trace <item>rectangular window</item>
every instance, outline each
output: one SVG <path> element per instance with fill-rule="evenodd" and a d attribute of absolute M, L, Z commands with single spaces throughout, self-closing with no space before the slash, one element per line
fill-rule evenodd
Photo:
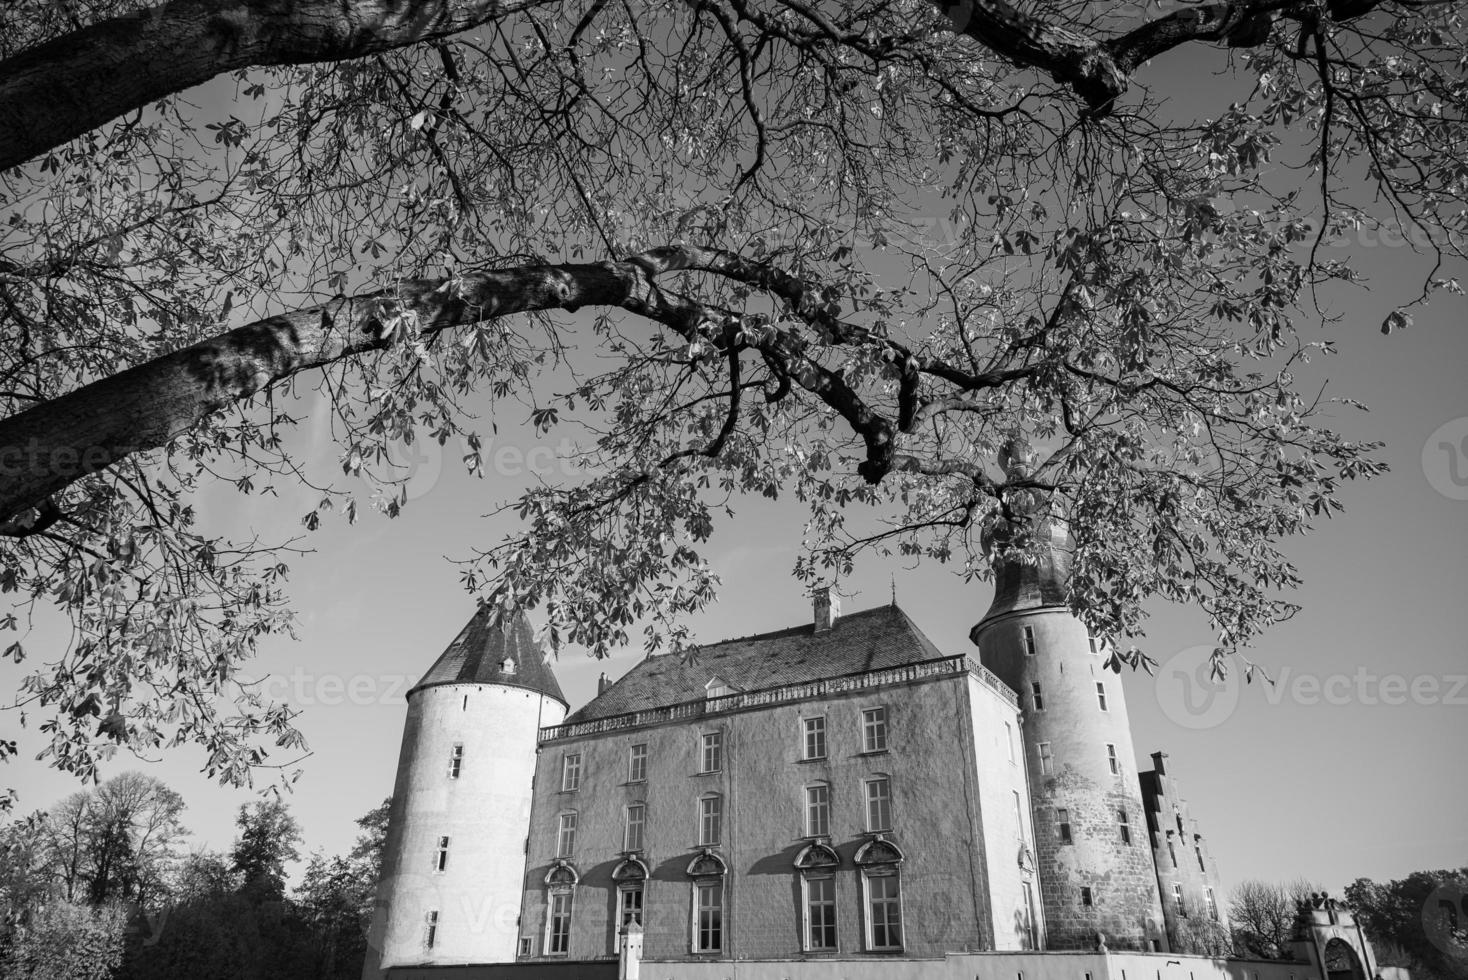
<path fill-rule="evenodd" d="M 1120 764 L 1115 745 L 1107 742 L 1106 747 L 1109 768 L 1113 775 L 1120 775 Z M 1104 695 L 1103 697 L 1103 710 L 1104 708 Z"/>
<path fill-rule="evenodd" d="M 1208 915 L 1213 921 L 1218 921 L 1218 912 L 1213 887 L 1207 887 L 1205 894 Z"/>
<path fill-rule="evenodd" d="M 644 847 L 645 805 L 640 803 L 627 805 L 625 813 L 623 850 L 627 852 L 641 851 Z"/>
<path fill-rule="evenodd" d="M 573 812 L 559 814 L 556 857 L 570 857 L 574 851 L 577 822 L 577 813 Z"/>
<path fill-rule="evenodd" d="M 647 777 L 647 769 L 648 747 L 646 743 L 639 743 L 631 746 L 629 750 L 629 759 L 628 778 L 629 782 L 644 782 Z"/>
<path fill-rule="evenodd" d="M 829 788 L 825 783 L 806 787 L 806 836 L 817 837 L 830 836 L 830 803 Z"/>
<path fill-rule="evenodd" d="M 1019 791 L 1012 791 L 1017 834 L 1022 840 L 1024 837 L 1024 823 L 1021 797 Z"/>
<path fill-rule="evenodd" d="M 433 866 L 435 871 L 440 872 L 444 871 L 446 868 L 450 838 L 446 836 L 442 836 L 438 838 L 438 842 L 434 858 Z"/>
<path fill-rule="evenodd" d="M 721 771 L 723 766 L 722 732 L 711 732 L 702 734 L 701 772 L 707 773 Z"/>
<path fill-rule="evenodd" d="M 1080 890 L 1081 902 L 1083 906 L 1089 907 L 1093 906 L 1093 896 L 1092 889 L 1088 886 L 1082 886 Z"/>
<path fill-rule="evenodd" d="M 1170 839 L 1168 842 L 1168 849 L 1171 863 L 1174 868 L 1178 868 L 1178 863 L 1175 845 Z"/>
<path fill-rule="evenodd" d="M 1103 682 L 1096 682 L 1096 690 L 1099 707 L 1101 711 L 1108 711 L 1105 687 Z"/>
<path fill-rule="evenodd" d="M 572 901 L 572 894 L 568 891 L 551 895 L 546 950 L 547 955 L 568 955 Z"/>
<path fill-rule="evenodd" d="M 890 781 L 885 776 L 867 780 L 865 784 L 867 831 L 872 832 L 886 831 L 892 828 Z"/>
<path fill-rule="evenodd" d="M 1178 917 L 1187 917 L 1188 915 L 1183 896 L 1182 887 L 1180 883 L 1173 883 L 1173 895 Z"/>
<path fill-rule="evenodd" d="M 431 910 L 426 914 L 425 931 L 425 937 L 424 941 L 427 948 L 431 949 L 435 946 L 436 942 L 439 918 L 439 912 L 436 910 Z"/>
<path fill-rule="evenodd" d="M 870 949 L 897 949 L 902 947 L 899 877 L 895 874 L 868 877 L 866 882 L 869 897 Z"/>
<path fill-rule="evenodd" d="M 1036 652 L 1036 645 L 1033 627 L 1025 626 L 1023 629 L 1023 642 L 1025 655 L 1030 656 L 1034 656 Z"/>
<path fill-rule="evenodd" d="M 1119 809 L 1117 812 L 1120 838 L 1123 844 L 1130 845 L 1132 842 L 1131 830 L 1129 822 L 1129 815 L 1125 809 Z"/>
<path fill-rule="evenodd" d="M 1014 734 L 1012 725 L 1007 720 L 1004 724 L 1005 730 L 1005 737 L 1009 760 L 1013 764 L 1016 760 L 1016 756 Z"/>
<path fill-rule="evenodd" d="M 533 946 L 533 938 L 528 936 L 519 938 L 518 951 L 520 956 L 527 956 L 531 955 Z"/>
<path fill-rule="evenodd" d="M 1195 851 L 1200 871 L 1207 873 L 1206 872 L 1206 867 L 1204 857 L 1200 846 L 1196 846 Z"/>
<path fill-rule="evenodd" d="M 863 743 L 865 752 L 877 752 L 886 751 L 888 746 L 888 731 L 887 712 L 885 707 L 877 707 L 862 711 L 863 725 Z"/>
<path fill-rule="evenodd" d="M 804 759 L 821 759 L 827 756 L 826 740 L 826 719 L 822 716 L 804 720 Z"/>
<path fill-rule="evenodd" d="M 699 883 L 696 887 L 696 925 L 695 952 L 719 952 L 722 948 L 722 929 L 723 895 L 722 881 L 707 883 Z"/>
<path fill-rule="evenodd" d="M 619 913 L 619 927 L 614 950 L 620 952 L 621 938 L 630 924 L 635 921 L 640 925 L 645 925 L 643 914 L 643 886 L 640 882 L 633 885 L 623 886 L 620 891 L 618 903 Z"/>
<path fill-rule="evenodd" d="M 1087 635 L 1089 651 L 1092 654 L 1098 654 L 1100 650 L 1100 644 L 1096 637 L 1088 631 Z"/>
<path fill-rule="evenodd" d="M 562 791 L 573 791 L 578 789 L 581 776 L 581 753 L 566 753 L 563 757 L 562 784 Z"/>
<path fill-rule="evenodd" d="M 1039 756 L 1039 770 L 1041 775 L 1048 775 L 1053 774 L 1053 756 L 1050 742 L 1042 742 L 1037 745 Z"/>
<path fill-rule="evenodd" d="M 1064 844 L 1069 844 L 1073 843 L 1072 831 L 1069 819 L 1069 811 L 1065 808 L 1057 808 L 1056 813 L 1057 831 L 1060 842 Z"/>
<path fill-rule="evenodd" d="M 833 951 L 837 949 L 835 879 L 830 877 L 818 877 L 806 879 L 807 907 L 807 949 L 814 951 Z"/>
<path fill-rule="evenodd" d="M 448 772 L 449 778 L 454 779 L 459 778 L 462 770 L 462 765 L 464 750 L 462 744 L 457 743 L 452 746 Z"/>
<path fill-rule="evenodd" d="M 722 798 L 718 796 L 709 796 L 701 799 L 700 804 L 699 844 L 705 846 L 718 844 L 721 836 L 722 822 Z"/>
<path fill-rule="evenodd" d="M 1042 688 L 1041 683 L 1035 682 L 1032 685 L 1032 698 L 1033 710 L 1038 711 L 1044 710 Z"/>

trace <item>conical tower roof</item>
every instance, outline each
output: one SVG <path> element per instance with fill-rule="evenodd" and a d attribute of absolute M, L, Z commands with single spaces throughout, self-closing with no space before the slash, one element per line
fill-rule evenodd
<path fill-rule="evenodd" d="M 522 687 L 554 698 L 564 704 L 566 700 L 539 644 L 535 641 L 531 624 L 522 609 L 507 614 L 495 605 L 482 605 L 409 694 L 429 686 L 454 683 L 480 683 Z"/>

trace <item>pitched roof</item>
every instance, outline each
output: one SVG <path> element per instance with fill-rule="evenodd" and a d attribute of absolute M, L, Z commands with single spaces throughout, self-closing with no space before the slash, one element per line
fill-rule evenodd
<path fill-rule="evenodd" d="M 427 686 L 449 683 L 489 683 L 526 688 L 552 697 L 566 704 L 566 700 L 539 644 L 535 641 L 531 625 L 523 610 L 504 616 L 499 607 L 482 604 L 457 636 L 409 694 Z"/>
<path fill-rule="evenodd" d="M 901 609 L 891 604 L 838 618 L 832 629 L 816 632 L 812 624 L 701 646 L 690 663 L 679 656 L 665 655 L 645 658 L 607 690 L 567 719 L 567 723 L 594 719 L 704 698 L 708 681 L 716 675 L 738 690 L 751 691 L 937 659 L 944 656 Z"/>

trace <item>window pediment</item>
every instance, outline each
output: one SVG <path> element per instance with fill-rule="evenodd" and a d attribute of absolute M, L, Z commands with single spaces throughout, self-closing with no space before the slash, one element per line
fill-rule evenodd
<path fill-rule="evenodd" d="M 835 850 L 825 843 L 817 841 L 808 845 L 800 851 L 795 860 L 794 865 L 797 869 L 808 870 L 834 868 L 839 867 L 840 863 L 839 857 Z"/>
<path fill-rule="evenodd" d="M 619 863 L 612 873 L 613 880 L 619 882 L 625 882 L 645 880 L 650 876 L 645 864 L 639 858 L 631 857 Z"/>
<path fill-rule="evenodd" d="M 545 883 L 552 887 L 565 887 L 574 886 L 579 883 L 579 874 L 574 866 L 569 862 L 562 860 L 555 863 L 545 877 Z"/>
<path fill-rule="evenodd" d="M 859 866 L 864 866 L 902 863 L 905 857 L 896 844 L 879 834 L 859 848 L 854 858 L 854 862 Z"/>
<path fill-rule="evenodd" d="M 723 859 L 711 850 L 706 848 L 691 861 L 686 870 L 686 874 L 690 877 L 706 877 L 723 876 L 727 874 L 727 866 Z"/>

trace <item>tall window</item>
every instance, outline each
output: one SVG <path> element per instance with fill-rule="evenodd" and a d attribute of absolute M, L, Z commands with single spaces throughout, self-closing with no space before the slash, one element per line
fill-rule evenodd
<path fill-rule="evenodd" d="M 1120 838 L 1123 844 L 1130 845 L 1132 842 L 1131 830 L 1129 822 L 1129 815 L 1125 809 L 1119 809 L 1117 812 L 1119 832 Z"/>
<path fill-rule="evenodd" d="M 629 782 L 644 782 L 647 777 L 647 769 L 648 747 L 646 743 L 639 743 L 630 746 L 629 753 L 628 778 Z"/>
<path fill-rule="evenodd" d="M 806 877 L 805 882 L 806 897 L 807 951 L 832 951 L 837 949 L 836 900 L 835 881 L 832 876 Z"/>
<path fill-rule="evenodd" d="M 723 755 L 722 732 L 710 732 L 702 734 L 701 772 L 708 773 L 723 770 Z"/>
<path fill-rule="evenodd" d="M 626 930 L 627 926 L 635 920 L 640 925 L 645 925 L 643 914 L 644 900 L 644 884 L 640 881 L 630 884 L 621 886 L 619 894 L 619 925 L 617 946 L 620 951 L 620 937 Z"/>
<path fill-rule="evenodd" d="M 830 794 L 828 784 L 820 783 L 805 788 L 806 836 L 817 837 L 830 836 Z"/>
<path fill-rule="evenodd" d="M 866 879 L 868 902 L 869 948 L 874 950 L 897 949 L 902 947 L 901 924 L 901 900 L 899 875 L 893 872 L 884 874 L 869 874 Z"/>
<path fill-rule="evenodd" d="M 1110 772 L 1114 775 L 1120 775 L 1120 765 L 1115 744 L 1109 743 L 1105 745 Z"/>
<path fill-rule="evenodd" d="M 1022 803 L 1019 791 L 1012 791 L 1017 834 L 1022 840 L 1024 836 L 1024 824 Z"/>
<path fill-rule="evenodd" d="M 1081 886 L 1080 893 L 1081 903 L 1083 906 L 1090 907 L 1094 905 L 1094 901 L 1092 888 L 1088 886 Z"/>
<path fill-rule="evenodd" d="M 1173 896 L 1178 916 L 1183 917 L 1187 917 L 1188 913 L 1185 905 L 1181 883 L 1173 883 Z"/>
<path fill-rule="evenodd" d="M 1088 631 L 1087 635 L 1089 651 L 1091 654 L 1095 654 L 1099 653 L 1100 645 L 1096 637 Z"/>
<path fill-rule="evenodd" d="M 873 832 L 891 830 L 892 824 L 890 780 L 884 776 L 868 779 L 865 783 L 867 830 Z"/>
<path fill-rule="evenodd" d="M 1213 887 L 1207 887 L 1205 893 L 1206 905 L 1209 918 L 1215 921 L 1218 921 L 1218 914 L 1216 900 Z"/>
<path fill-rule="evenodd" d="M 462 766 L 464 751 L 462 743 L 455 743 L 451 750 L 448 772 L 449 778 L 456 779 L 460 777 Z"/>
<path fill-rule="evenodd" d="M 1040 711 L 1044 710 L 1042 687 L 1039 682 L 1032 682 L 1032 700 L 1033 710 Z"/>
<path fill-rule="evenodd" d="M 425 922 L 425 932 L 424 941 L 427 948 L 431 949 L 435 946 L 436 942 L 439 919 L 439 914 L 438 910 L 432 910 L 426 913 Z"/>
<path fill-rule="evenodd" d="M 574 850 L 577 825 L 577 814 L 574 810 L 559 815 L 556 856 L 562 858 L 571 856 Z"/>
<path fill-rule="evenodd" d="M 1178 868 L 1178 863 L 1175 844 L 1170 839 L 1168 842 L 1168 849 L 1171 863 L 1174 868 Z"/>
<path fill-rule="evenodd" d="M 695 913 L 695 943 L 694 948 L 696 952 L 719 952 L 722 948 L 723 884 L 722 880 L 710 882 L 699 882 L 696 886 Z"/>
<path fill-rule="evenodd" d="M 715 795 L 708 795 L 699 800 L 699 844 L 705 846 L 716 845 L 720 842 L 722 827 L 722 797 Z"/>
<path fill-rule="evenodd" d="M 568 889 L 554 892 L 549 896 L 549 907 L 546 950 L 547 955 L 568 955 L 572 904 L 572 892 Z"/>
<path fill-rule="evenodd" d="M 581 753 L 567 753 L 563 756 L 562 791 L 573 791 L 578 789 L 581 777 Z"/>
<path fill-rule="evenodd" d="M 1064 808 L 1057 808 L 1056 813 L 1057 831 L 1060 842 L 1064 844 L 1069 844 L 1073 843 L 1073 839 L 1068 809 Z"/>
<path fill-rule="evenodd" d="M 1200 871 L 1206 872 L 1206 867 L 1202 850 L 1201 849 L 1201 845 L 1195 846 L 1195 851 Z"/>
<path fill-rule="evenodd" d="M 821 759 L 827 756 L 826 738 L 826 719 L 822 716 L 804 719 L 804 759 Z"/>
<path fill-rule="evenodd" d="M 623 850 L 627 852 L 640 851 L 644 849 L 645 804 L 640 803 L 628 804 L 625 811 Z"/>
<path fill-rule="evenodd" d="M 1096 682 L 1096 691 L 1099 707 L 1101 711 L 1107 711 L 1107 697 L 1104 684 L 1103 682 Z"/>
<path fill-rule="evenodd" d="M 864 752 L 877 752 L 886 751 L 888 746 L 888 723 L 886 707 L 877 707 L 862 711 L 863 727 L 863 738 Z"/>
<path fill-rule="evenodd" d="M 434 858 L 433 866 L 435 871 L 442 872 L 446 869 L 450 838 L 446 836 L 442 836 L 438 838 L 438 842 Z"/>
<path fill-rule="evenodd" d="M 1026 625 L 1023 629 L 1023 639 L 1024 651 L 1027 656 L 1033 656 L 1036 652 L 1036 642 L 1033 627 Z"/>
<path fill-rule="evenodd" d="M 1004 722 L 1005 734 L 1005 738 L 1009 761 L 1012 763 L 1016 761 L 1015 742 L 1013 728 L 1008 721 Z"/>
<path fill-rule="evenodd" d="M 1042 742 L 1037 745 L 1039 756 L 1039 770 L 1042 775 L 1048 775 L 1053 773 L 1053 756 L 1050 742 Z"/>

